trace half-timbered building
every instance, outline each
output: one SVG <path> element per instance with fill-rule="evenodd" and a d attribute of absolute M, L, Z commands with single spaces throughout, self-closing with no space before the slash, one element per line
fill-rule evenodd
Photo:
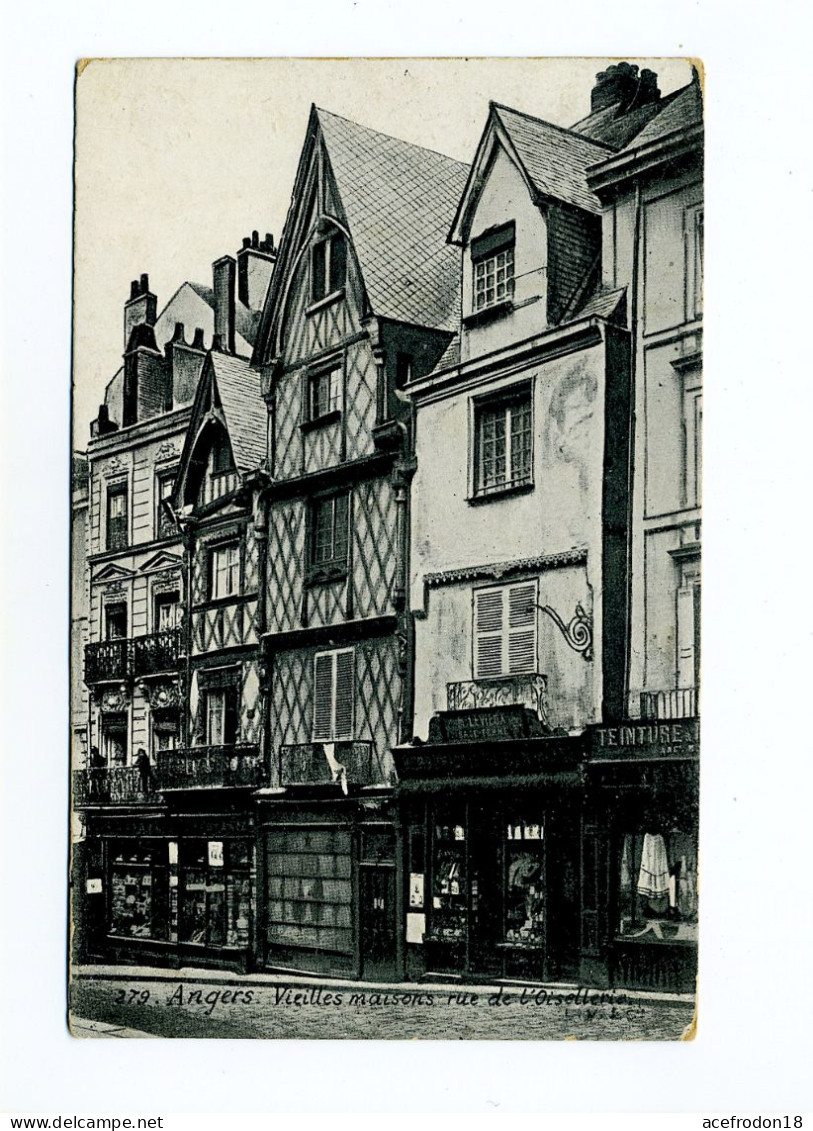
<path fill-rule="evenodd" d="M 410 482 L 414 469 L 412 421 L 401 393 L 408 380 L 432 370 L 452 339 L 459 285 L 458 252 L 444 241 L 468 168 L 447 157 L 391 138 L 315 108 L 311 113 L 277 265 L 254 354 L 268 407 L 268 485 L 263 494 L 268 532 L 263 653 L 268 691 L 267 734 L 271 779 L 260 799 L 263 916 L 261 958 L 267 965 L 392 978 L 403 966 L 398 907 L 402 898 L 399 829 L 392 800 L 394 769 L 391 751 L 411 719 L 411 625 L 406 600 Z"/>

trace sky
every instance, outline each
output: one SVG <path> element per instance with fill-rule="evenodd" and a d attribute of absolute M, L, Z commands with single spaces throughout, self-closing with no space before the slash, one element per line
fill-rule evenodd
<path fill-rule="evenodd" d="M 88 62 L 77 81 L 76 115 L 74 330 L 74 448 L 83 449 L 106 384 L 121 364 L 123 307 L 131 280 L 147 272 L 160 311 L 185 279 L 211 285 L 211 263 L 224 254 L 234 254 L 254 228 L 279 240 L 289 205 L 296 167 L 312 103 L 377 130 L 470 163 L 493 99 L 561 125 L 570 126 L 588 113 L 595 74 L 614 61 L 609 59 L 104 59 Z M 688 59 L 629 59 L 656 71 L 664 95 L 691 80 Z"/>

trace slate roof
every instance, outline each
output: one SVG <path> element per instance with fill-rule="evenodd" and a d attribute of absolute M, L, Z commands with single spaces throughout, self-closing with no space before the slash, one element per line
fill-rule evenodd
<path fill-rule="evenodd" d="M 612 154 L 610 148 L 579 133 L 552 124 L 500 104 L 492 103 L 492 109 L 505 129 L 530 180 L 540 195 L 558 200 L 593 213 L 600 213 L 601 207 L 597 198 L 586 186 L 586 169 Z"/>
<path fill-rule="evenodd" d="M 676 92 L 663 107 L 658 115 L 654 117 L 626 148 L 632 150 L 662 139 L 673 133 L 702 123 L 703 117 L 702 97 L 699 83 L 693 82 Z"/>
<path fill-rule="evenodd" d="M 242 474 L 259 468 L 266 460 L 267 410 L 261 395 L 259 373 L 251 369 L 248 360 L 212 350 L 210 357 L 237 468 Z"/>
<path fill-rule="evenodd" d="M 317 108 L 317 115 L 372 309 L 379 316 L 433 328 L 452 329 L 459 319 L 460 252 L 445 241 L 469 172 L 469 166 L 452 158 L 375 131 Z"/>
<path fill-rule="evenodd" d="M 619 113 L 619 105 L 611 105 L 591 114 L 571 127 L 574 131 L 604 143 L 616 151 L 626 146 L 660 111 L 663 103 L 653 102 L 626 113 Z"/>
<path fill-rule="evenodd" d="M 568 316 L 567 321 L 571 322 L 580 320 L 589 317 L 599 317 L 609 321 L 619 313 L 619 308 L 626 295 L 626 287 L 609 290 L 599 290 L 589 297 L 578 310 Z"/>
<path fill-rule="evenodd" d="M 253 346 L 255 340 L 260 311 L 251 311 L 237 299 L 235 299 L 235 332 L 242 339 L 246 347 Z M 211 287 L 193 282 L 188 284 L 203 301 L 214 310 L 214 292 Z"/>

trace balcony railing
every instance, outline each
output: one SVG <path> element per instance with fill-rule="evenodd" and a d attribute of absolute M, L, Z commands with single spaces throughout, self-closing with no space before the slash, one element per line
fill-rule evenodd
<path fill-rule="evenodd" d="M 180 652 L 180 629 L 175 628 L 147 636 L 98 642 L 85 645 L 85 680 L 87 684 L 121 681 L 131 677 L 142 677 L 152 674 L 177 670 Z"/>
<path fill-rule="evenodd" d="M 155 776 L 145 778 L 136 766 L 118 766 L 106 768 L 91 768 L 73 772 L 73 802 L 75 808 L 98 804 L 153 804 L 159 800 Z"/>
<path fill-rule="evenodd" d="M 110 681 L 121 681 L 129 676 L 129 642 L 125 638 L 88 644 L 85 649 L 85 679 L 88 684 Z"/>
<path fill-rule="evenodd" d="M 159 789 L 164 790 L 178 789 L 258 787 L 265 783 L 265 773 L 261 764 L 258 746 L 250 743 L 218 746 L 201 746 L 172 751 L 163 751 L 158 753 L 157 776 Z"/>
<path fill-rule="evenodd" d="M 699 714 L 699 687 L 689 687 L 660 690 L 634 691 L 630 692 L 628 708 L 630 717 L 645 720 L 662 720 L 692 718 Z"/>
<path fill-rule="evenodd" d="M 373 743 L 369 741 L 338 741 L 333 743 L 316 743 L 280 746 L 280 781 L 283 786 L 332 784 L 373 785 L 382 778 L 378 772 Z"/>
<path fill-rule="evenodd" d="M 454 711 L 522 705 L 536 712 L 542 722 L 548 721 L 547 691 L 547 676 L 529 673 L 484 680 L 447 683 L 447 710 Z"/>
<path fill-rule="evenodd" d="M 174 628 L 142 637 L 132 639 L 132 651 L 133 673 L 134 677 L 173 671 L 177 668 L 180 649 L 180 629 Z"/>

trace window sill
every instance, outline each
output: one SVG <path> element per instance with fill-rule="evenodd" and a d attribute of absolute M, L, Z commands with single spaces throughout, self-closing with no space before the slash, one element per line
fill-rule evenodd
<path fill-rule="evenodd" d="M 311 303 L 305 310 L 305 316 L 310 316 L 335 303 L 344 298 L 346 289 L 342 288 Z"/>
<path fill-rule="evenodd" d="M 474 506 L 488 503 L 494 500 L 503 499 L 507 496 L 526 494 L 532 492 L 534 488 L 533 480 L 527 480 L 520 483 L 507 485 L 484 492 L 478 492 L 466 499 L 467 503 Z"/>
<path fill-rule="evenodd" d="M 305 586 L 311 587 L 323 584 L 346 580 L 347 576 L 347 566 L 345 562 L 335 565 L 325 565 L 308 569 L 305 580 Z"/>
<path fill-rule="evenodd" d="M 300 432 L 305 433 L 339 422 L 341 418 L 341 411 L 337 409 L 312 419 L 303 421 L 299 424 Z"/>
<path fill-rule="evenodd" d="M 513 299 L 507 299 L 483 308 L 468 315 L 463 318 L 463 326 L 469 328 L 490 322 L 511 313 L 516 308 Z"/>

